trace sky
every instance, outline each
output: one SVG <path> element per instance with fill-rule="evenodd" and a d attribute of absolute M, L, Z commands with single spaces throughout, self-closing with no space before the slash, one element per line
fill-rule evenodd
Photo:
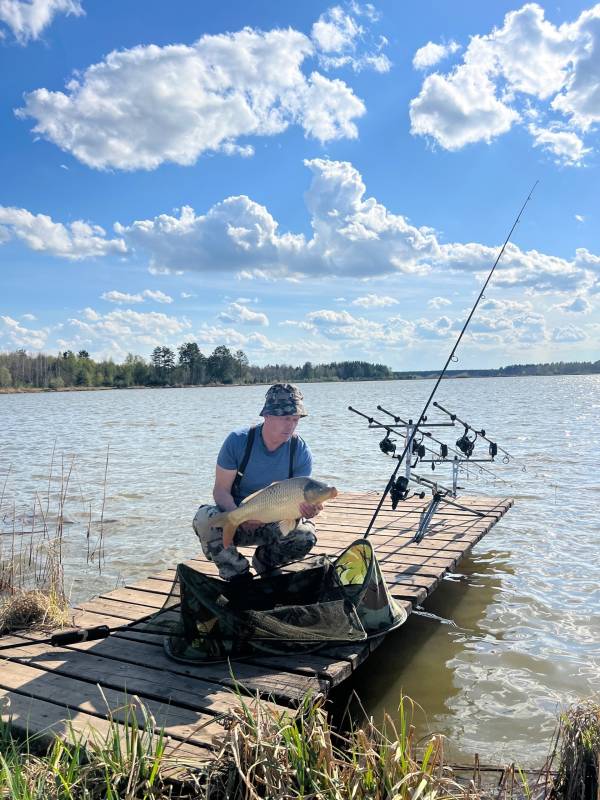
<path fill-rule="evenodd" d="M 576 0 L 561 4 L 463 0 L 382 0 L 372 3 L 283 2 L 219 0 L 0 0 L 0 350 L 56 353 L 67 349 L 121 362 L 129 352 L 148 358 L 154 347 L 196 341 L 205 355 L 221 344 L 244 350 L 253 364 L 369 360 L 398 369 L 435 369 L 443 364 L 532 184 L 539 182 L 460 347 L 458 368 L 495 368 L 506 364 L 600 359 L 600 6 Z"/>

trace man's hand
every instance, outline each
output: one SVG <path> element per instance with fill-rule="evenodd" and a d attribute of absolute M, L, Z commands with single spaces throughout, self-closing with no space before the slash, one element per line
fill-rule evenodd
<path fill-rule="evenodd" d="M 301 503 L 299 507 L 300 512 L 302 517 L 306 519 L 310 519 L 318 515 L 323 509 L 323 505 L 319 504 L 318 505 L 314 505 L 307 503 Z"/>
<path fill-rule="evenodd" d="M 254 533 L 257 529 L 265 524 L 264 522 L 257 520 L 248 520 L 243 523 L 241 527 L 245 531 L 249 533 Z"/>

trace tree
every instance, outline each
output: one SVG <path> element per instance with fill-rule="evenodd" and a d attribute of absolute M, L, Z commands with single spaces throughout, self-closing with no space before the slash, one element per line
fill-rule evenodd
<path fill-rule="evenodd" d="M 206 360 L 199 348 L 197 342 L 186 342 L 178 348 L 179 358 L 179 365 L 182 369 L 184 374 L 184 383 L 193 384 L 204 382 L 204 363 Z"/>
<path fill-rule="evenodd" d="M 175 356 L 173 352 L 170 348 L 157 346 L 153 351 L 151 357 L 153 367 L 155 376 L 155 382 L 164 385 L 166 384 L 175 366 Z"/>
<path fill-rule="evenodd" d="M 237 350 L 234 357 L 237 363 L 237 369 L 238 371 L 237 376 L 240 383 L 244 383 L 248 374 L 249 361 L 247 355 L 241 350 Z"/>
<path fill-rule="evenodd" d="M 88 351 L 84 350 L 80 350 L 78 353 L 78 358 L 83 359 L 89 359 L 89 355 Z"/>
<path fill-rule="evenodd" d="M 216 347 L 212 354 L 207 358 L 207 367 L 208 377 L 211 382 L 229 384 L 233 382 L 237 372 L 236 367 L 236 361 L 230 350 L 225 346 L 221 345 Z"/>
<path fill-rule="evenodd" d="M 125 364 L 130 371 L 132 384 L 136 386 L 142 386 L 147 384 L 149 380 L 149 370 L 144 358 L 136 354 L 128 353 L 125 360 Z"/>
<path fill-rule="evenodd" d="M 4 388 L 12 386 L 12 376 L 8 368 L 4 366 L 0 366 L 0 387 Z"/>

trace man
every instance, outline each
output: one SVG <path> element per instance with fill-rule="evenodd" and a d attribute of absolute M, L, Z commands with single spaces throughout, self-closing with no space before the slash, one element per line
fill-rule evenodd
<path fill-rule="evenodd" d="M 237 530 L 232 544 L 225 549 L 222 529 L 210 526 L 211 518 L 222 511 L 230 511 L 237 507 L 244 498 L 274 482 L 293 477 L 309 477 L 312 469 L 312 456 L 307 444 L 295 432 L 299 420 L 307 415 L 300 390 L 295 385 L 277 383 L 266 392 L 266 401 L 260 414 L 264 419 L 262 425 L 242 428 L 229 433 L 218 454 L 213 495 L 216 506 L 201 505 L 194 518 L 193 526 L 198 537 L 205 557 L 217 565 L 221 578 L 228 580 L 249 577 L 249 561 L 236 550 L 240 546 L 257 546 L 252 561 L 253 569 L 259 574 L 304 557 L 316 543 L 315 526 L 309 520 L 318 514 L 322 507 L 303 503 L 298 510 L 301 516 L 293 530 L 284 535 L 276 523 L 265 524 L 259 521 L 248 521 Z"/>

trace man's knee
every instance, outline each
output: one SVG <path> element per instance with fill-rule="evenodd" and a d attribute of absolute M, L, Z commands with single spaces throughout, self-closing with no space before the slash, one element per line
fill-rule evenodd
<path fill-rule="evenodd" d="M 315 546 L 317 539 L 315 525 L 311 522 L 306 520 L 302 520 L 295 529 L 280 540 L 282 547 L 287 551 L 293 553 L 296 558 L 300 558 L 308 553 Z"/>
<path fill-rule="evenodd" d="M 218 528 L 213 527 L 211 523 L 213 517 L 220 513 L 218 506 L 205 505 L 201 505 L 198 509 L 192 521 L 192 526 L 200 542 L 205 556 L 209 557 L 222 546 L 222 530 Z"/>

